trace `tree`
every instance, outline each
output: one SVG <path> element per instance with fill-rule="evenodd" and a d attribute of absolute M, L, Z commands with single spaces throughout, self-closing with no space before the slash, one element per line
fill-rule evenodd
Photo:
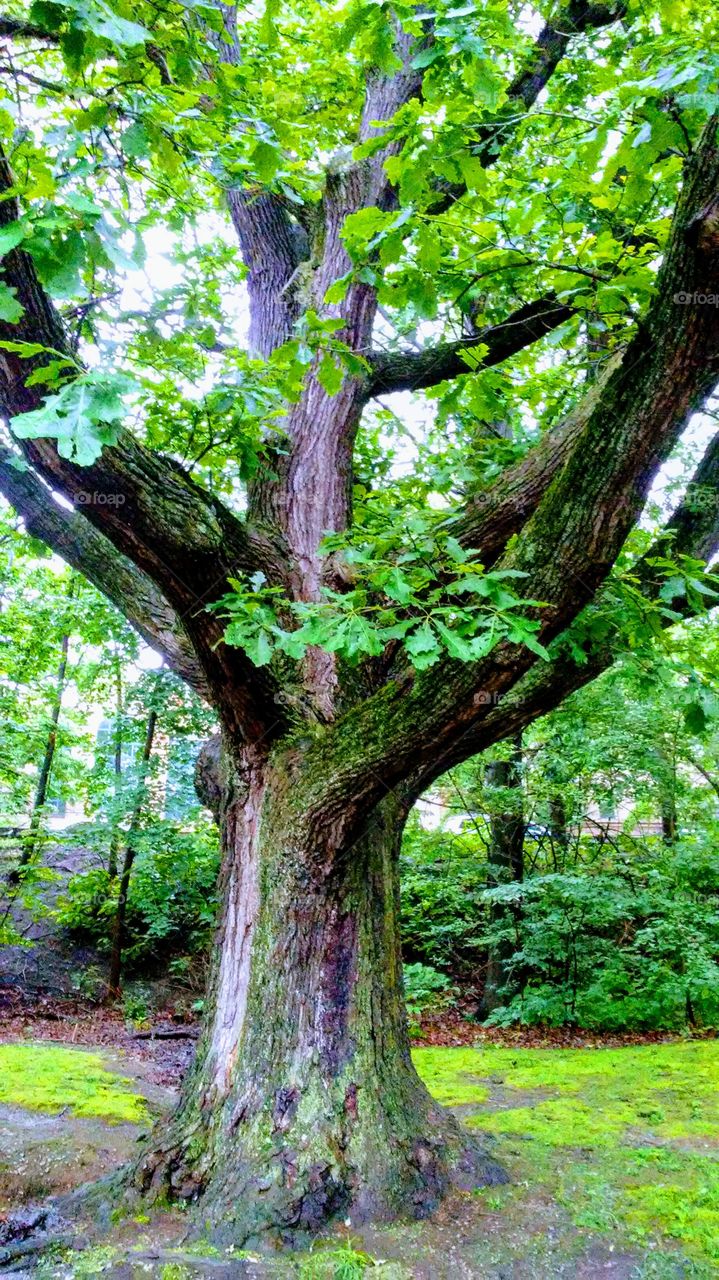
<path fill-rule="evenodd" d="M 510 757 L 489 761 L 485 771 L 485 786 L 488 799 L 492 805 L 490 826 L 491 838 L 488 854 L 488 887 L 492 888 L 507 882 L 522 882 L 524 871 L 524 839 L 525 829 L 521 789 L 522 739 L 520 734 L 514 740 Z M 489 944 L 485 978 L 480 1005 L 480 1015 L 487 1018 L 501 1001 L 501 994 L 509 979 L 507 963 L 516 948 L 510 943 L 497 939 Z M 499 925 L 507 915 L 501 904 L 493 902 L 490 909 L 490 927 Z"/>
<path fill-rule="evenodd" d="M 110 998 L 116 998 L 120 991 L 123 953 L 125 942 L 125 921 L 130 879 L 135 858 L 138 828 L 145 799 L 147 778 L 154 743 L 158 717 L 157 697 L 160 685 L 158 677 L 153 690 L 154 696 L 148 711 L 143 745 L 139 760 L 135 799 L 130 819 L 118 889 L 118 896 L 112 928 L 108 991 Z M 114 879 L 113 868 L 110 861 L 110 878 Z"/>
<path fill-rule="evenodd" d="M 719 267 L 717 127 L 711 6 L 684 5 L 656 14 L 575 0 L 553 11 L 532 40 L 512 7 L 352 3 L 344 12 L 270 5 L 260 20 L 225 4 L 118 7 L 71 3 L 17 10 L 0 21 L 15 98 L 3 108 L 7 152 L 1 162 L 0 401 L 28 469 L 3 445 L 0 487 L 32 531 L 105 592 L 169 664 L 216 707 L 223 735 L 199 770 L 222 830 L 221 912 L 205 1033 L 179 1109 L 126 1178 L 139 1192 L 201 1201 L 200 1220 L 231 1240 L 315 1230 L 336 1214 L 359 1217 L 428 1212 L 451 1184 L 474 1185 L 503 1176 L 464 1130 L 432 1102 L 411 1066 L 402 1002 L 395 877 L 402 827 L 411 802 L 440 773 L 522 728 L 611 663 L 617 642 L 617 594 L 632 618 L 658 630 L 702 605 L 708 588 L 702 567 L 719 540 L 719 437 L 710 444 L 687 494 L 658 542 L 642 549 L 630 538 L 657 472 L 719 377 L 719 312 L 703 302 Z M 143 235 L 161 226 L 180 280 L 128 310 L 117 290 L 136 264 Z M 410 389 L 438 398 L 409 480 L 397 474 L 407 425 L 384 398 Z M 242 273 L 250 308 L 247 350 L 238 342 L 232 307 Z M 202 232 L 225 204 L 243 262 L 222 233 Z"/>
<path fill-rule="evenodd" d="M 18 865 L 11 874 L 9 883 L 17 883 L 22 871 L 34 858 L 45 808 L 57 744 L 58 728 L 67 679 L 70 636 L 69 630 L 64 630 L 60 642 L 60 655 L 56 676 L 54 695 L 49 716 L 49 724 L 43 757 L 38 774 L 37 782 L 30 815 L 29 829 Z M 74 583 L 71 577 L 68 587 L 68 598 L 72 599 L 74 592 Z"/>

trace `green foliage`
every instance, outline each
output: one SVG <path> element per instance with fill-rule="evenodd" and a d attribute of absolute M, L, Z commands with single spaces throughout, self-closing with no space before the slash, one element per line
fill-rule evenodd
<path fill-rule="evenodd" d="M 526 575 L 512 569 L 486 570 L 432 519 L 417 513 L 408 518 L 400 544 L 392 533 L 378 532 L 372 541 L 361 542 L 341 536 L 326 537 L 322 550 L 336 559 L 351 586 L 340 591 L 325 586 L 321 602 L 293 602 L 286 598 L 280 588 L 265 586 L 261 574 L 248 583 L 232 579 L 233 592 L 211 606 L 230 620 L 225 632 L 225 642 L 243 648 L 256 666 L 267 665 L 276 650 L 300 660 L 309 646 L 318 646 L 355 664 L 368 656 L 379 656 L 390 643 L 401 642 L 414 669 L 425 670 L 444 656 L 470 661 L 486 655 L 504 638 L 524 645 L 544 658 L 549 656 L 533 635 L 541 625 L 524 611 L 539 606 L 540 602 L 516 596 L 511 584 Z M 289 629 L 282 621 L 289 613 L 299 624 Z M 412 546 L 404 544 L 408 534 Z"/>
<path fill-rule="evenodd" d="M 203 821 L 176 823 L 152 817 L 139 834 L 136 843 L 137 851 L 128 895 L 126 960 L 131 970 L 142 972 L 178 955 L 201 956 L 207 949 L 215 923 L 216 903 L 216 883 L 219 861 L 218 843 L 214 827 Z M 73 876 L 57 907 L 56 919 L 77 937 L 91 941 L 102 950 L 108 947 L 109 925 L 115 910 L 118 886 L 109 882 L 107 869 L 96 867 Z M 82 836 L 90 849 L 99 833 L 90 829 Z"/>
<path fill-rule="evenodd" d="M 678 633 L 665 654 L 645 648 L 575 696 L 526 734 L 516 786 L 490 786 L 486 765 L 474 761 L 449 774 L 431 793 L 422 821 L 415 815 L 406 828 L 402 854 L 402 926 L 405 955 L 457 975 L 480 989 L 489 951 L 502 957 L 504 977 L 490 1022 L 501 1025 L 577 1025 L 603 1031 L 715 1026 L 719 1020 L 719 875 L 716 848 L 719 837 L 718 700 L 715 625 L 709 617 Z M 495 822 L 510 813 L 524 822 L 524 878 L 517 882 L 490 866 Z M 442 817 L 438 827 L 426 829 L 427 814 Z M 501 745 L 492 756 L 506 756 L 509 748 Z"/>
<path fill-rule="evenodd" d="M 523 971 L 522 989 L 489 1019 L 501 1025 L 516 1022 L 557 1026 L 567 1023 L 603 1030 L 681 1028 L 688 1022 L 711 1027 L 719 1022 L 719 915 L 716 908 L 719 876 L 714 849 L 680 845 L 670 850 L 657 843 L 631 858 L 606 854 L 599 867 L 588 865 L 580 874 L 560 873 L 532 877 L 524 886 L 508 885 L 487 892 L 488 901 L 518 904 L 522 918 L 522 949 L 513 952 L 510 969 Z M 487 941 L 515 940 L 507 924 L 486 933 Z"/>
<path fill-rule="evenodd" d="M 486 887 L 485 849 L 474 832 L 465 830 L 460 834 L 445 829 L 426 831 L 414 810 L 406 827 L 401 856 L 401 928 L 404 957 L 470 979 L 481 957 L 480 935 L 484 912 L 483 892 Z"/>
<path fill-rule="evenodd" d="M 299 1259 L 293 1272 L 302 1280 L 358 1280 L 369 1271 L 380 1280 L 405 1280 L 409 1273 L 402 1265 L 378 1262 L 366 1252 L 354 1247 L 349 1242 L 332 1248 L 319 1248 Z"/>
<path fill-rule="evenodd" d="M 89 466 L 98 459 L 104 446 L 117 443 L 120 422 L 128 412 L 123 397 L 133 388 L 132 380 L 122 375 L 94 371 L 72 379 L 57 394 L 47 397 L 41 409 L 19 415 L 13 419 L 13 430 L 19 438 L 48 437 L 58 439 L 58 454 L 82 466 Z"/>
<path fill-rule="evenodd" d="M 453 1003 L 456 989 L 446 975 L 430 966 L 420 963 L 404 964 L 403 973 L 403 983 L 410 1031 L 417 1030 L 423 1013 L 445 1008 Z"/>

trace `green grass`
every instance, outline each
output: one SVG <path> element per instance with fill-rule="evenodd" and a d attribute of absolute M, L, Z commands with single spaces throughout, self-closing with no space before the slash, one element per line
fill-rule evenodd
<path fill-rule="evenodd" d="M 567 1212 L 580 1231 L 611 1235 L 631 1246 L 675 1250 L 693 1267 L 689 1275 L 717 1275 L 719 1260 L 719 1041 L 703 1041 L 613 1049 L 547 1050 L 510 1049 L 488 1046 L 476 1050 L 427 1048 L 415 1051 L 415 1064 L 428 1086 L 447 1105 L 477 1104 L 467 1124 L 496 1136 L 497 1154 L 518 1181 L 542 1185 Z"/>
<path fill-rule="evenodd" d="M 43 1112 L 57 1113 L 67 1106 L 77 1116 L 104 1118 L 112 1123 L 146 1121 L 148 1116 L 144 1098 L 132 1091 L 131 1082 L 105 1070 L 101 1054 L 46 1043 L 14 1043 L 0 1045 L 0 1102 Z"/>

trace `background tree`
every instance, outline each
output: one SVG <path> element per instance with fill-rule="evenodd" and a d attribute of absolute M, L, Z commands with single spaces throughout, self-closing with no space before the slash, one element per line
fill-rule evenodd
<path fill-rule="evenodd" d="M 203 766 L 207 797 L 222 825 L 221 913 L 205 1034 L 175 1122 L 152 1140 L 129 1180 L 141 1192 L 202 1200 L 200 1219 L 233 1239 L 317 1229 L 330 1217 L 426 1213 L 453 1181 L 465 1186 L 502 1176 L 466 1133 L 431 1101 L 410 1064 L 401 990 L 395 870 L 409 805 L 441 772 L 519 730 L 610 664 L 616 647 L 616 592 L 655 630 L 704 604 L 702 564 L 717 546 L 717 507 L 695 497 L 716 492 L 719 440 L 709 444 L 689 492 L 656 545 L 624 549 L 655 477 L 719 376 L 719 316 L 700 302 L 719 270 L 714 9 L 694 4 L 647 15 L 640 7 L 569 4 L 540 18 L 532 37 L 512 4 L 487 9 L 353 3 L 344 11 L 270 6 L 262 19 L 228 5 L 113 8 L 93 2 L 13 9 L 1 22 L 14 51 L 3 70 L 12 91 L 3 108 L 0 402 L 29 470 L 7 443 L 0 486 L 34 532 L 111 597 L 173 669 L 213 703 L 222 727 L 222 747 Z M 406 389 L 436 395 L 435 413 L 403 481 L 404 415 L 373 404 Z M 173 279 L 150 296 L 132 274 L 155 227 L 172 246 Z M 240 340 L 236 306 L 243 275 L 249 304 L 247 345 Z"/>

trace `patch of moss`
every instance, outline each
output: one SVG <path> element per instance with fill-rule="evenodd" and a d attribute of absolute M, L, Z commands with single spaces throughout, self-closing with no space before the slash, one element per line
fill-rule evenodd
<path fill-rule="evenodd" d="M 115 1246 L 105 1245 L 92 1247 L 82 1251 L 66 1250 L 50 1252 L 41 1259 L 35 1271 L 36 1280 L 56 1280 L 60 1275 L 65 1280 L 94 1280 L 112 1267 L 120 1259 L 121 1251 Z"/>
<path fill-rule="evenodd" d="M 552 1050 L 505 1049 L 489 1046 L 474 1050 L 420 1050 L 413 1057 L 429 1088 L 444 1102 L 476 1102 L 477 1112 L 467 1123 L 498 1136 L 497 1157 L 519 1178 L 544 1187 L 580 1230 L 648 1250 L 642 1275 L 716 1275 L 719 1267 L 719 1041 L 702 1041 L 612 1049 Z M 545 1096 L 535 1100 L 528 1091 L 544 1090 Z"/>
<path fill-rule="evenodd" d="M 519 1091 L 507 1117 L 503 1110 L 482 1118 L 482 1126 L 498 1132 L 526 1133 L 559 1145 L 582 1145 L 582 1128 L 589 1141 L 611 1142 L 619 1139 L 630 1127 L 659 1140 L 704 1139 L 719 1141 L 719 1045 L 715 1040 L 661 1045 L 644 1045 L 621 1049 L 543 1050 L 509 1049 L 487 1046 L 480 1049 L 421 1049 L 413 1055 L 418 1070 L 431 1092 L 446 1105 L 484 1102 L 492 1082 L 501 1083 L 506 1089 Z M 520 1091 L 539 1088 L 556 1092 L 559 1097 L 523 1107 Z"/>
<path fill-rule="evenodd" d="M 354 1249 L 350 1244 L 341 1246 L 313 1251 L 296 1262 L 296 1274 L 300 1280 L 361 1280 L 370 1270 L 375 1280 L 410 1280 L 410 1272 L 400 1264 L 379 1262 L 363 1251 Z"/>
<path fill-rule="evenodd" d="M 112 1123 L 147 1121 L 148 1115 L 145 1099 L 132 1091 L 131 1082 L 105 1070 L 101 1054 L 47 1043 L 13 1043 L 0 1045 L 0 1102 L 39 1111 L 55 1113 L 69 1107 L 76 1116 L 100 1117 Z"/>
<path fill-rule="evenodd" d="M 489 1089 L 481 1077 L 488 1075 L 481 1052 L 473 1049 L 448 1049 L 429 1047 L 413 1049 L 412 1055 L 417 1071 L 432 1094 L 439 1102 L 449 1107 L 485 1102 L 489 1096 Z"/>

